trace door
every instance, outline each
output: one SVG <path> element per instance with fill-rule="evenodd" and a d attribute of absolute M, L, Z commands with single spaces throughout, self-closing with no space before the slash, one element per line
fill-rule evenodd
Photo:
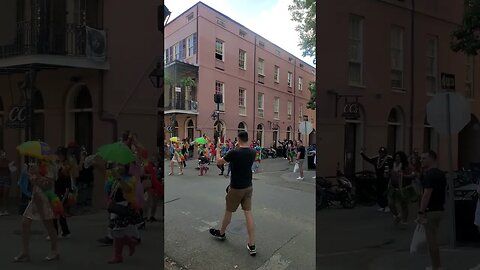
<path fill-rule="evenodd" d="M 345 152 L 345 170 L 344 172 L 347 177 L 353 177 L 355 173 L 356 163 L 356 157 L 357 153 L 356 152 L 357 130 L 357 124 L 353 123 L 346 123 L 345 128 L 345 142 L 344 146 Z"/>
<path fill-rule="evenodd" d="M 92 137 L 93 133 L 92 132 L 93 124 L 92 117 L 92 113 L 88 112 L 79 112 L 75 114 L 75 141 L 79 146 L 85 146 L 88 153 L 92 153 Z"/>
<path fill-rule="evenodd" d="M 388 125 L 388 137 L 387 150 L 390 155 L 394 155 L 397 149 L 397 132 L 398 126 L 394 125 Z"/>

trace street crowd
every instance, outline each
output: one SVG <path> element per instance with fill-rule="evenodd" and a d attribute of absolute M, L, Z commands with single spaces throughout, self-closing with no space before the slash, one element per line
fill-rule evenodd
<path fill-rule="evenodd" d="M 392 213 L 394 225 L 408 226 L 410 204 L 416 204 L 418 211 L 415 221 L 416 225 L 410 248 L 411 253 L 421 253 L 422 249 L 428 249 L 432 265 L 426 269 L 441 270 L 440 251 L 437 236 L 440 225 L 445 217 L 445 208 L 447 184 L 445 172 L 438 168 L 437 153 L 431 150 L 421 154 L 416 149 L 410 157 L 403 151 L 396 152 L 392 158 L 385 147 L 380 147 L 377 156 L 369 157 L 363 153 L 363 148 L 361 154 L 364 160 L 374 166 L 376 175 L 376 182 L 377 202 L 379 207 L 378 212 Z M 480 199 L 477 203 L 474 223 L 480 229 Z M 476 192 L 480 193 L 480 184 Z"/>
<path fill-rule="evenodd" d="M 32 221 L 41 221 L 47 232 L 46 240 L 50 242 L 50 253 L 43 260 L 52 261 L 60 259 L 60 251 L 57 244 L 58 238 L 68 239 L 75 233 L 70 231 L 68 218 L 75 207 L 91 206 L 94 176 L 93 169 L 98 169 L 104 177 L 104 187 L 107 212 L 105 223 L 108 234 L 97 241 L 105 245 L 114 245 L 114 254 L 108 263 L 121 263 L 123 259 L 123 248 L 128 246 L 130 256 L 134 254 L 136 246 L 142 241 L 139 230 L 146 229 L 146 222 L 157 222 L 156 215 L 157 206 L 163 196 L 163 179 L 159 170 L 159 155 L 149 157 L 147 151 L 139 142 L 135 135 L 127 131 L 118 142 L 100 147 L 97 153 L 88 155 L 85 147 L 72 143 L 65 147 L 59 147 L 54 152 L 46 143 L 38 141 L 26 142 L 16 148 L 20 154 L 26 157 L 26 162 L 20 166 L 18 176 L 14 174 L 17 170 L 13 161 L 8 160 L 4 151 L 0 151 L 0 216 L 8 215 L 7 195 L 13 179 L 18 179 L 18 184 L 23 196 L 29 201 L 22 218 L 22 248 L 19 254 L 14 257 L 14 262 L 30 262 L 30 242 Z"/>
<path fill-rule="evenodd" d="M 187 161 L 196 159 L 198 162 L 196 167 L 199 171 L 199 176 L 204 176 L 209 170 L 209 165 L 216 162 L 216 145 L 208 136 L 204 135 L 194 140 L 189 138 L 181 140 L 177 137 L 170 138 L 170 142 L 165 141 L 165 153 L 169 153 L 168 157 L 170 161 L 170 168 L 169 177 L 175 174 L 174 170 L 177 166 L 179 170 L 179 175 L 183 175 L 183 168 L 187 167 Z M 266 155 L 274 157 L 283 156 L 284 160 L 288 160 L 288 164 L 295 164 L 294 170 L 300 174 L 297 180 L 304 180 L 304 161 L 306 158 L 306 150 L 301 140 L 295 141 L 284 139 L 286 140 L 276 142 L 268 149 L 263 149 L 259 140 L 257 141 L 253 140 L 250 144 L 250 148 L 255 150 L 256 154 L 255 161 L 252 166 L 252 173 L 259 173 L 260 167 L 262 161 Z M 230 139 L 222 140 L 217 144 L 220 149 L 220 156 L 223 157 L 238 146 L 238 142 L 236 137 L 234 140 Z M 231 170 L 227 162 L 227 168 L 223 165 L 217 165 L 220 176 L 229 177 Z"/>

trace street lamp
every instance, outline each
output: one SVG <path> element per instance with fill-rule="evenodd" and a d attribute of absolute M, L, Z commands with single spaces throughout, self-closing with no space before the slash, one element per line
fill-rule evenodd
<path fill-rule="evenodd" d="M 149 75 L 149 77 L 152 84 L 155 88 L 161 88 L 163 85 L 163 74 L 160 61 L 159 63 L 158 61 L 155 68 Z"/>
<path fill-rule="evenodd" d="M 215 144 L 217 142 L 219 137 L 220 137 L 220 105 L 222 102 L 223 98 L 222 93 L 218 92 L 217 91 L 214 95 L 214 102 L 215 102 L 217 106 L 215 114 L 216 125 L 214 135 Z"/>

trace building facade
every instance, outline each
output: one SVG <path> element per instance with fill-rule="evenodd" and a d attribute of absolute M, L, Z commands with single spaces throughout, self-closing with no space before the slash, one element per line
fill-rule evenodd
<path fill-rule="evenodd" d="M 161 57 L 163 34 L 157 27 L 157 2 L 150 0 L 134 3 L 125 0 L 113 1 L 94 0 L 90 1 L 6 0 L 0 4 L 0 13 L 7 23 L 0 25 L 0 86 L 1 148 L 5 149 L 9 159 L 14 160 L 19 164 L 23 160 L 17 155 L 16 147 L 26 139 L 25 130 L 12 124 L 11 119 L 14 106 L 25 106 L 28 97 L 25 74 L 33 70 L 36 74 L 32 94 L 33 115 L 31 140 L 43 140 L 53 148 L 74 142 L 86 148 L 89 153 L 95 153 L 99 146 L 117 141 L 123 132 L 128 130 L 135 133 L 151 154 L 155 154 L 158 141 L 156 129 L 161 120 L 158 115 L 161 96 L 160 89 L 154 87 L 148 77 Z M 104 205 L 103 179 L 94 179 L 94 205 Z M 18 189 L 12 189 L 12 196 L 19 196 Z M 103 177 L 99 171 L 95 177 Z"/>
<path fill-rule="evenodd" d="M 367 0 L 357 1 L 342 1 L 320 1 L 318 7 L 317 38 L 330 42 L 320 42 L 318 49 L 318 64 L 317 143 L 319 147 L 319 155 L 317 164 L 320 175 L 334 175 L 337 165 L 351 175 L 356 172 L 374 169 L 362 161 L 359 153 L 363 147 L 368 155 L 375 155 L 379 146 L 386 146 L 391 154 L 402 149 L 409 155 L 415 148 L 419 151 L 431 149 L 439 153 L 440 166 L 448 169 L 447 139 L 437 134 L 426 119 L 426 105 L 435 93 L 442 92 L 441 74 L 446 73 L 455 75 L 456 92 L 465 96 L 471 104 L 472 112 L 471 121 L 458 135 L 453 136 L 454 167 L 468 166 L 472 162 L 480 162 L 480 128 L 478 120 L 480 116 L 478 74 L 474 72 L 479 63 L 477 58 L 454 52 L 450 49 L 451 34 L 463 18 L 463 1 L 451 1 L 445 0 L 431 1 Z M 341 115 L 346 104 L 352 104 L 360 109 L 356 118 L 346 118 Z"/>
<path fill-rule="evenodd" d="M 165 103 L 166 137 L 175 136 L 194 139 L 205 134 L 211 138 L 215 138 L 215 127 L 220 137 L 234 139 L 239 130 L 247 130 L 253 139 L 260 140 L 263 147 L 270 147 L 275 141 L 287 139 L 305 139 L 298 134 L 298 123 L 305 119 L 315 125 L 315 111 L 306 108 L 310 97 L 309 84 L 315 81 L 315 68 L 305 63 L 269 41 L 205 4 L 199 2 L 169 23 L 165 30 Z M 215 93 L 223 94 L 218 107 L 214 100 Z M 308 143 L 315 143 L 315 132 L 306 137 Z M 214 114 L 219 111 L 219 126 Z M 187 83 L 194 80 L 194 84 Z"/>

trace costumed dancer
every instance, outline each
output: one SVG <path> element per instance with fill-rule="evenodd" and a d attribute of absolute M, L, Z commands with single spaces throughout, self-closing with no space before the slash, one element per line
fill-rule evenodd
<path fill-rule="evenodd" d="M 29 248 L 31 233 L 32 220 L 42 221 L 51 239 L 51 250 L 49 255 L 44 259 L 47 261 L 59 260 L 59 255 L 57 247 L 57 235 L 52 221 L 57 217 L 64 216 L 64 210 L 60 201 L 54 192 L 54 182 L 56 178 L 56 167 L 50 162 L 41 160 L 39 165 L 33 164 L 29 169 L 28 174 L 28 178 L 32 186 L 32 197 L 23 215 L 22 226 L 22 250 L 20 254 L 14 258 L 14 262 L 24 262 L 30 260 Z"/>
<path fill-rule="evenodd" d="M 150 177 L 146 181 L 151 183 L 146 185 L 147 200 L 145 205 L 146 205 L 144 212 L 148 218 L 148 222 L 156 222 L 157 220 L 155 217 L 158 203 L 163 196 L 163 187 L 162 182 L 158 181 L 157 176 L 156 169 L 153 162 L 149 162 L 144 168 L 144 173 Z"/>
<path fill-rule="evenodd" d="M 123 262 L 123 249 L 126 244 L 129 248 L 129 255 L 132 256 L 139 242 L 135 238 L 138 233 L 137 225 L 142 219 L 138 212 L 138 204 L 135 193 L 136 187 L 136 178 L 130 174 L 130 165 L 117 165 L 112 174 L 106 182 L 105 189 L 109 197 L 110 202 L 108 209 L 110 213 L 110 222 L 109 227 L 111 228 L 114 241 L 114 255 L 109 263 L 113 264 Z"/>
<path fill-rule="evenodd" d="M 64 208 L 68 202 L 68 196 L 72 188 L 71 173 L 72 175 L 72 164 L 67 159 L 67 148 L 63 147 L 59 147 L 57 151 L 58 160 L 59 164 L 58 169 L 57 178 L 55 182 L 55 193 L 59 198 Z M 54 219 L 53 223 L 57 234 L 59 236 L 58 223 L 60 223 L 62 232 L 61 237 L 66 238 L 70 237 L 70 232 L 66 216 L 61 216 L 57 219 Z M 48 236 L 46 240 L 51 240 Z"/>

